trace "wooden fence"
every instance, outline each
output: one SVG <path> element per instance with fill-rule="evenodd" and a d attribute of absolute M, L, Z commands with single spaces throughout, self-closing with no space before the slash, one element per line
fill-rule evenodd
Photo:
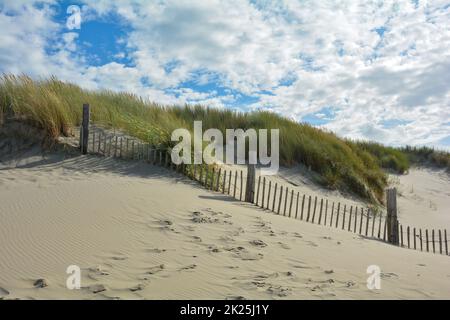
<path fill-rule="evenodd" d="M 411 226 L 405 226 L 398 222 L 396 214 L 396 201 L 389 198 L 393 196 L 396 200 L 395 192 L 387 191 L 388 211 L 386 215 L 366 207 L 360 207 L 312 195 L 302 194 L 293 187 L 271 179 L 267 176 L 257 176 L 254 172 L 248 176 L 243 170 L 229 170 L 203 165 L 176 165 L 172 163 L 169 150 L 148 144 L 137 139 L 120 134 L 115 134 L 102 129 L 91 126 L 90 134 L 83 134 L 84 125 L 80 129 L 80 149 L 83 154 L 89 153 L 129 160 L 137 160 L 164 167 L 174 170 L 196 181 L 209 190 L 222 193 L 232 197 L 237 200 L 250 202 L 263 210 L 287 217 L 311 223 L 339 229 L 354 233 L 372 239 L 376 239 L 406 248 L 442 254 L 449 255 L 447 230 L 424 229 Z M 252 198 L 247 198 L 250 193 Z M 253 189 L 248 191 L 249 186 Z"/>

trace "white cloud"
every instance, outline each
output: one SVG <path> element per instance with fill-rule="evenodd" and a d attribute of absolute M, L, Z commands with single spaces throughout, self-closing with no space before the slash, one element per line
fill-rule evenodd
<path fill-rule="evenodd" d="M 240 93 L 261 99 L 248 108 L 266 108 L 299 120 L 307 114 L 320 112 L 324 107 L 335 108 L 334 118 L 324 126 L 348 137 L 373 139 L 392 144 L 426 144 L 440 146 L 439 142 L 450 135 L 450 8 L 447 1 L 352 1 L 233 1 L 124 1 L 116 2 L 87 0 L 83 7 L 84 21 L 108 17 L 109 12 L 117 14 L 131 27 L 129 35 L 120 39 L 127 47 L 127 53 L 116 52 L 116 58 L 132 58 L 132 67 L 113 61 L 101 66 L 90 66 L 83 55 L 76 53 L 77 37 L 54 22 L 51 1 L 38 9 L 27 2 L 2 1 L 2 8 L 16 11 L 17 15 L 12 16 L 0 11 L 0 64 L 2 71 L 25 72 L 37 76 L 51 73 L 90 88 L 104 87 L 117 90 L 127 90 L 164 103 L 204 103 L 221 107 L 235 104 Z M 200 85 L 215 83 L 232 91 L 221 94 L 200 92 L 186 86 L 187 80 Z M 383 126 L 385 120 L 406 120 L 392 127 Z M 53 47 L 54 51 L 49 53 L 48 45 L 61 42 Z"/>

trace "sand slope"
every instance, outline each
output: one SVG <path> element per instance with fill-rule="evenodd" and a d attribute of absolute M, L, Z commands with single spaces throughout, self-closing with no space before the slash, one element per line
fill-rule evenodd
<path fill-rule="evenodd" d="M 41 299 L 45 298 L 62 299 L 144 299 L 332 299 L 355 298 L 371 299 L 426 298 L 450 298 L 450 257 L 429 254 L 395 247 L 346 232 L 278 216 L 250 205 L 237 202 L 224 195 L 203 190 L 196 184 L 172 172 L 140 163 L 128 163 L 90 156 L 62 159 L 60 155 L 53 155 L 44 159 L 38 157 L 22 161 L 20 168 L 2 168 L 0 172 L 0 298 Z M 70 265 L 79 265 L 82 269 L 82 290 L 66 290 L 66 268 Z M 366 286 L 366 268 L 373 263 L 381 267 L 381 290 L 368 290 Z M 34 289 L 33 282 L 39 278 L 47 279 L 48 287 Z"/>
<path fill-rule="evenodd" d="M 450 230 L 450 177 L 449 173 L 442 169 L 416 168 L 412 168 L 407 175 L 391 176 L 392 185 L 397 187 L 399 198 L 398 196 L 399 218 L 402 223 L 420 227 Z"/>

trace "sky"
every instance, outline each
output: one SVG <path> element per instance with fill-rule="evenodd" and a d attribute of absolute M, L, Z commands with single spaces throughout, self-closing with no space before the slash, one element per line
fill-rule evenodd
<path fill-rule="evenodd" d="M 392 145 L 423 145 L 450 150 L 450 0 L 382 1 L 378 0 L 350 1 L 252 0 L 200 1 L 116 1 L 96 0 L 64 1 L 0 0 L 0 73 L 24 73 L 36 78 L 54 76 L 89 89 L 106 89 L 132 92 L 152 101 L 165 104 L 194 104 L 245 111 L 269 110 L 290 118 L 329 130 L 348 138 L 373 140 Z"/>

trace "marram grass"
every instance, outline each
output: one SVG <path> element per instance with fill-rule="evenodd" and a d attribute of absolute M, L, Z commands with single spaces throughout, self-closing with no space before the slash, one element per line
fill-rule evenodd
<path fill-rule="evenodd" d="M 243 113 L 200 106 L 164 106 L 144 100 L 136 95 L 125 93 L 118 93 L 106 90 L 98 91 L 85 90 L 76 85 L 60 81 L 54 77 L 42 80 L 34 80 L 24 75 L 19 76 L 4 74 L 0 79 L 0 120 L 5 112 L 11 112 L 46 132 L 47 137 L 53 139 L 61 135 L 70 135 L 72 127 L 80 125 L 81 121 L 82 103 L 89 103 L 91 107 L 91 120 L 96 124 L 119 129 L 128 134 L 155 145 L 162 146 L 174 146 L 169 137 L 175 128 L 185 128 L 192 130 L 194 120 L 203 120 L 203 130 L 210 128 L 217 128 L 223 131 L 228 128 L 280 129 L 280 164 L 289 166 L 301 163 L 319 174 L 322 184 L 330 188 L 351 192 L 371 202 L 383 201 L 383 195 L 387 182 L 387 177 L 381 167 L 391 167 L 397 171 L 405 171 L 409 165 L 402 152 L 376 144 L 352 142 L 339 138 L 335 134 L 318 129 L 306 124 L 301 124 L 273 113 L 262 111 Z"/>

